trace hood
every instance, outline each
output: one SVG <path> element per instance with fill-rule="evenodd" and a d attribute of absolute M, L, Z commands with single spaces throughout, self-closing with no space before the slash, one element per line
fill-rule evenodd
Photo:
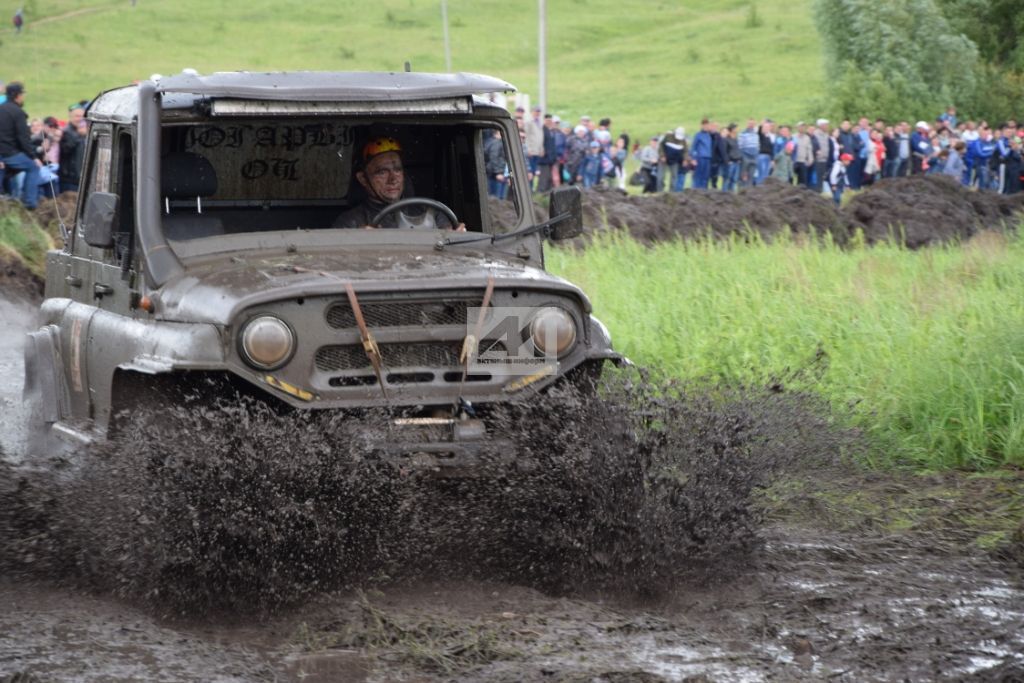
<path fill-rule="evenodd" d="M 346 283 L 352 283 L 357 294 L 376 292 L 406 292 L 485 288 L 489 277 L 494 277 L 496 288 L 511 287 L 557 291 L 569 294 L 578 300 L 585 311 L 590 312 L 590 303 L 580 289 L 540 268 L 526 265 L 520 261 L 485 258 L 478 253 L 461 251 L 433 251 L 377 248 L 373 249 L 353 249 L 337 252 L 233 255 L 207 259 L 187 266 L 184 273 L 154 292 L 158 318 L 172 321 L 228 324 L 243 310 L 252 306 L 289 298 L 344 295 Z"/>

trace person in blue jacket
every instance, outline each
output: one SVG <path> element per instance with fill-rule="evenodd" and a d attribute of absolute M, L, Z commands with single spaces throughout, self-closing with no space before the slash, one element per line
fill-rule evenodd
<path fill-rule="evenodd" d="M 997 146 L 991 131 L 984 123 L 980 128 L 978 138 L 969 144 L 966 159 L 973 174 L 972 183 L 976 185 L 979 190 L 986 191 L 991 189 L 991 174 L 990 163 Z"/>
<path fill-rule="evenodd" d="M 712 153 L 712 138 L 709 129 L 709 122 L 706 118 L 701 121 L 701 128 L 694 136 L 691 147 L 691 157 L 695 160 L 696 164 L 693 176 L 692 187 L 696 189 L 707 189 L 710 176 L 710 169 Z"/>

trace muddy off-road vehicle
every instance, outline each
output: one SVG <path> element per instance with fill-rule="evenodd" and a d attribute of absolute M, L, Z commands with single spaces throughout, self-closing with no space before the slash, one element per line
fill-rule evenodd
<path fill-rule="evenodd" d="M 147 406 L 154 395 L 250 396 L 288 410 L 361 410 L 393 406 L 398 424 L 431 436 L 411 438 L 406 450 L 455 465 L 471 464 L 474 444 L 487 436 L 487 408 L 562 382 L 591 382 L 604 360 L 620 360 L 582 290 L 544 271 L 543 241 L 575 237 L 581 230 L 580 193 L 568 186 L 550 194 L 550 220 L 536 221 L 517 126 L 486 94 L 514 90 L 504 81 L 474 74 L 376 73 L 219 73 L 206 76 L 185 72 L 101 93 L 86 111 L 90 126 L 77 215 L 63 249 L 48 254 L 42 328 L 28 335 L 25 392 L 32 408 L 34 444 L 42 439 L 84 444 L 113 436 L 123 415 Z M 402 213 L 399 229 L 336 228 L 338 215 L 366 200 L 367 190 L 357 181 L 367 141 L 384 137 L 400 147 L 408 198 L 387 208 Z M 509 180 L 507 200 L 489 199 L 484 142 L 500 137 Z M 466 231 L 422 226 L 427 206 Z"/>

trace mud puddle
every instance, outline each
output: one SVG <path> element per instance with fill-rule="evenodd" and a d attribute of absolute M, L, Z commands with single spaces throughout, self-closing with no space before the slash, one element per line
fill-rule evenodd
<path fill-rule="evenodd" d="M 776 525 L 746 575 L 720 584 L 683 584 L 656 599 L 581 591 L 556 595 L 509 583 L 469 579 L 429 579 L 379 583 L 323 595 L 274 617 L 213 619 L 200 622 L 162 621 L 126 603 L 36 583 L 0 582 L 0 674 L 31 673 L 46 681 L 448 681 L 767 681 L 1012 680 L 1024 674 L 1024 587 L 1020 571 L 983 557 L 939 552 L 923 539 L 894 536 L 858 537 Z"/>

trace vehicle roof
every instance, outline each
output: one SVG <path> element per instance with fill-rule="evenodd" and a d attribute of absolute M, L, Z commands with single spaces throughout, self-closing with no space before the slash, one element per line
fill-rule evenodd
<path fill-rule="evenodd" d="M 374 72 L 220 72 L 207 75 L 186 71 L 180 74 L 154 79 L 157 91 L 164 94 L 164 108 L 189 107 L 197 99 L 223 98 L 276 101 L 337 102 L 410 101 L 443 98 L 468 97 L 478 94 L 515 91 L 515 87 L 505 81 L 489 76 L 470 73 Z M 132 85 L 102 93 L 89 106 L 89 116 L 95 119 L 132 119 L 137 111 L 137 89 Z"/>

